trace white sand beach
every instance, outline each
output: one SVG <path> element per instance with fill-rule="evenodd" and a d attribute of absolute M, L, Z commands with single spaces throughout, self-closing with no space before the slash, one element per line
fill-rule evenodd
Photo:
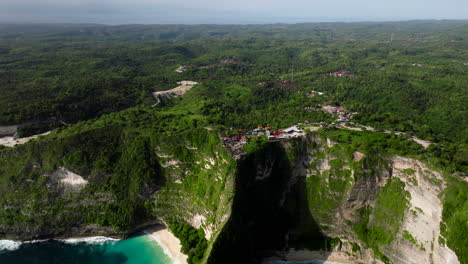
<path fill-rule="evenodd" d="M 158 243 L 163 249 L 168 256 L 173 260 L 173 264 L 187 264 L 187 256 L 181 252 L 181 244 L 178 238 L 173 235 L 167 228 L 166 228 L 155 231 L 147 231 Z"/>

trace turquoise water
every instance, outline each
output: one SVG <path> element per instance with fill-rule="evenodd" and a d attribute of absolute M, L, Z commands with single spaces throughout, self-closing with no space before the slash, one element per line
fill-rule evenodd
<path fill-rule="evenodd" d="M 6 250 L 0 251 L 0 263 L 3 264 L 124 264 L 171 264 L 172 262 L 155 240 L 152 239 L 150 235 L 140 235 L 129 239 L 118 241 L 113 241 L 96 244 L 91 244 L 82 242 L 72 244 L 56 241 L 48 241 L 33 243 L 23 243 L 15 250 Z"/>

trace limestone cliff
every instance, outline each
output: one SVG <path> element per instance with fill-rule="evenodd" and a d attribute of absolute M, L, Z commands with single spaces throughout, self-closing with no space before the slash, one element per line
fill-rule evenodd
<path fill-rule="evenodd" d="M 175 219 L 203 229 L 208 245 L 202 263 L 258 263 L 270 259 L 292 260 L 309 258 L 328 259 L 353 263 L 459 263 L 456 254 L 445 245 L 440 226 L 442 221 L 442 192 L 448 183 L 443 173 L 418 160 L 389 152 L 363 151 L 361 145 L 352 143 L 356 138 L 345 136 L 341 143 L 321 133 L 311 133 L 303 137 L 282 141 L 267 143 L 254 152 L 237 161 L 230 157 L 215 132 L 204 128 L 182 130 L 176 133 L 144 133 L 120 126 L 105 126 L 72 133 L 56 133 L 41 141 L 2 151 L 0 155 L 0 199 L 0 238 L 19 239 L 32 239 L 77 236 L 103 235 L 124 237 L 147 226 Z"/>
<path fill-rule="evenodd" d="M 269 143 L 262 150 L 247 157 L 239 162 L 236 177 L 236 191 L 232 215 L 215 244 L 209 263 L 236 263 L 249 261 L 255 264 L 267 259 L 300 260 L 307 257 L 312 258 L 339 260 L 351 263 L 459 263 L 454 252 L 439 242 L 442 206 L 440 198 L 445 182 L 443 175 L 417 160 L 394 155 L 366 154 L 341 146 L 328 138 L 316 134 L 288 141 Z M 241 256 L 235 252 L 245 252 Z"/>

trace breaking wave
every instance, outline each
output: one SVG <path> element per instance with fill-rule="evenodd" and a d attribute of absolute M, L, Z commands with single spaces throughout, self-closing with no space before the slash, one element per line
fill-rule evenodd
<path fill-rule="evenodd" d="M 95 237 L 76 238 L 72 238 L 59 240 L 57 240 L 63 243 L 70 244 L 74 244 L 83 243 L 95 245 L 96 244 L 102 244 L 119 241 L 119 239 L 110 238 L 108 237 L 99 236 Z"/>
<path fill-rule="evenodd" d="M 20 242 L 9 240 L 0 240 L 0 253 L 6 251 L 13 251 L 19 249 L 22 243 Z"/>

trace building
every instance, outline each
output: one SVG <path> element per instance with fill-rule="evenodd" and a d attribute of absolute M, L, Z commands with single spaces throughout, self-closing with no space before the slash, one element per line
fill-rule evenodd
<path fill-rule="evenodd" d="M 241 143 L 243 144 L 247 144 L 248 142 L 248 138 L 246 136 L 242 136 L 241 139 Z"/>
<path fill-rule="evenodd" d="M 342 70 L 339 71 L 326 73 L 324 74 L 327 75 L 328 75 L 336 77 L 355 77 L 355 74 L 353 72 Z"/>
<path fill-rule="evenodd" d="M 324 93 L 323 92 L 315 91 L 311 91 L 311 93 L 309 93 L 313 96 L 318 95 L 322 96 L 320 95 L 324 95 Z"/>
<path fill-rule="evenodd" d="M 337 114 L 342 115 L 346 115 L 347 111 L 343 108 L 339 108 L 338 110 L 337 108 Z"/>

